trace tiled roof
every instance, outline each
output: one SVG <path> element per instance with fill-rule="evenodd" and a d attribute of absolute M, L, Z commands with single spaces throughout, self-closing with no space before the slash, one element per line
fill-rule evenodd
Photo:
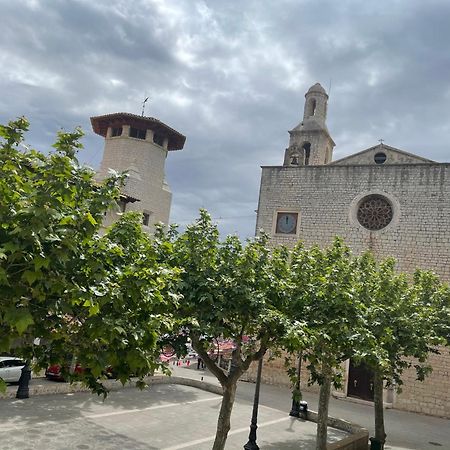
<path fill-rule="evenodd" d="M 114 126 L 131 125 L 143 129 L 150 129 L 160 133 L 169 139 L 168 150 L 179 150 L 183 148 L 186 138 L 186 137 L 174 129 L 165 124 L 156 118 L 144 116 L 140 116 L 135 114 L 123 112 L 119 112 L 100 116 L 91 117 L 91 124 L 95 133 L 105 137 L 109 126 Z"/>

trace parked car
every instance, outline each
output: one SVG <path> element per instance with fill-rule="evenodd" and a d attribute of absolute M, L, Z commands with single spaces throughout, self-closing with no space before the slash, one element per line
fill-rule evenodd
<path fill-rule="evenodd" d="M 25 361 L 19 358 L 11 356 L 0 356 L 0 376 L 5 382 L 14 383 L 18 383 L 21 375 L 21 370 L 25 365 Z"/>
<path fill-rule="evenodd" d="M 46 369 L 45 374 L 46 378 L 53 381 L 66 381 L 62 372 L 60 364 L 53 364 Z M 108 366 L 103 373 L 107 378 L 112 379 L 116 378 L 117 374 L 115 370 L 110 366 Z M 89 370 L 88 368 L 83 368 L 80 363 L 76 363 L 71 373 L 78 374 L 80 375 Z M 66 365 L 66 371 L 69 371 L 69 365 Z"/>
<path fill-rule="evenodd" d="M 59 364 L 53 364 L 47 368 L 45 372 L 45 376 L 50 380 L 55 381 L 65 381 L 64 377 L 62 373 L 62 366 Z M 73 368 L 73 373 L 77 374 L 81 374 L 83 373 L 85 369 L 78 363 L 76 363 L 74 369 Z"/>

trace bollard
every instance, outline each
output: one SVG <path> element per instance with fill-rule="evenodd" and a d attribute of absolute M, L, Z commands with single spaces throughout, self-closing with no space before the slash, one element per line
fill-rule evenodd
<path fill-rule="evenodd" d="M 369 437 L 370 443 L 370 450 L 382 450 L 382 445 L 381 441 L 375 438 L 371 437 L 370 439 Z"/>
<path fill-rule="evenodd" d="M 306 419 L 307 418 L 308 410 L 308 403 L 305 401 L 300 401 L 299 404 L 299 413 L 301 416 L 302 417 Z"/>

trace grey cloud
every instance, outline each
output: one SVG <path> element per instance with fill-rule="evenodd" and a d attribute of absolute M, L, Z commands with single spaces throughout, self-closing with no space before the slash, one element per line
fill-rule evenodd
<path fill-rule="evenodd" d="M 361 2 L 357 0 L 289 0 L 209 1 L 175 0 L 107 1 L 42 1 L 32 8 L 27 1 L 18 1 L 2 4 L 3 25 L 0 52 L 3 69 L 0 75 L 0 118 L 2 122 L 22 114 L 30 117 L 32 128 L 28 140 L 38 148 L 48 148 L 57 130 L 82 125 L 87 133 L 81 159 L 94 166 L 99 164 L 103 147 L 102 139 L 90 131 L 89 116 L 123 110 L 138 113 L 145 94 L 151 96 L 146 112 L 162 120 L 187 136 L 185 151 L 168 154 L 167 174 L 173 193 L 172 220 L 183 222 L 195 218 L 199 207 L 208 207 L 224 232 L 239 232 L 243 237 L 253 235 L 261 165 L 281 164 L 288 137 L 287 131 L 299 122 L 303 113 L 304 92 L 318 80 L 327 88 L 331 79 L 328 126 L 337 145 L 334 156 L 341 157 L 374 145 L 381 138 L 391 145 L 441 161 L 449 159 L 450 113 L 447 106 L 450 94 L 450 58 L 447 46 L 450 39 L 450 4 L 443 0 L 381 0 L 377 2 Z"/>

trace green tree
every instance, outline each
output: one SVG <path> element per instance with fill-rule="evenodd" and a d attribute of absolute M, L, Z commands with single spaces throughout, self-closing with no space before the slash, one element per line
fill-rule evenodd
<path fill-rule="evenodd" d="M 0 128 L 0 300 L 0 352 L 8 352 L 12 349 L 26 358 L 38 357 L 38 366 L 44 367 L 48 362 L 62 362 L 67 353 L 74 353 L 89 370 L 82 377 L 97 392 L 105 392 L 96 380 L 106 365 L 113 365 L 122 381 L 132 373 L 141 375 L 155 364 L 148 352 L 155 353 L 157 334 L 171 323 L 160 315 L 166 299 L 176 300 L 168 295 L 174 271 L 160 263 L 149 239 L 142 231 L 137 217 L 128 217 L 116 224 L 106 236 L 100 237 L 98 233 L 106 210 L 115 204 L 124 176 L 112 173 L 110 178 L 101 183 L 94 182 L 94 171 L 79 164 L 76 157 L 80 145 L 81 129 L 71 133 L 60 132 L 52 152 L 45 154 L 26 147 L 22 140 L 29 123 L 23 117 Z M 33 339 L 41 337 L 41 346 L 33 346 Z"/>
<path fill-rule="evenodd" d="M 276 348 L 289 327 L 289 321 L 280 311 L 287 298 L 286 285 L 288 266 L 288 252 L 282 248 L 270 251 L 267 245 L 267 236 L 262 236 L 251 240 L 244 246 L 236 236 L 229 236 L 221 243 L 217 228 L 206 211 L 201 211 L 199 219 L 183 233 L 175 236 L 173 240 L 172 257 L 173 265 L 182 269 L 179 285 L 179 292 L 182 296 L 177 313 L 183 321 L 183 326 L 190 338 L 193 346 L 208 368 L 218 379 L 223 389 L 223 395 L 213 449 L 220 450 L 224 448 L 230 426 L 230 418 L 235 397 L 237 382 L 253 361 L 261 359 L 269 348 Z M 214 355 L 209 352 L 212 343 L 219 339 L 233 339 L 235 346 L 231 358 L 231 367 L 228 373 L 216 365 Z M 246 340 L 243 336 L 248 336 L 250 340 Z"/>
<path fill-rule="evenodd" d="M 403 371 L 411 367 L 415 368 L 418 380 L 423 381 L 433 368 L 427 363 L 428 354 L 439 352 L 438 346 L 445 343 L 444 333 L 443 310 L 448 309 L 448 290 L 433 273 L 419 270 L 414 274 L 412 283 L 407 275 L 395 272 L 395 260 L 391 258 L 377 264 L 372 254 L 368 253 L 360 257 L 360 297 L 366 306 L 367 321 L 371 329 L 372 337 L 372 349 L 359 358 L 374 372 L 374 391 L 375 437 L 384 449 L 386 437 L 384 422 L 383 395 L 383 385 L 392 386 L 401 393 Z"/>
<path fill-rule="evenodd" d="M 41 354 L 47 352 L 47 356 L 40 359 L 45 363 L 50 358 L 56 362 L 68 348 L 81 366 L 90 369 L 80 374 L 67 374 L 68 378 L 84 382 L 96 393 L 106 395 L 107 391 L 100 381 L 106 366 L 124 384 L 132 375 L 139 377 L 137 386 L 144 387 L 142 378 L 158 368 L 165 368 L 158 361 L 160 353 L 159 336 L 173 332 L 174 317 L 172 313 L 178 298 L 172 292 L 179 272 L 159 262 L 151 238 L 142 230 L 140 213 L 127 213 L 103 236 L 92 239 L 84 252 L 84 258 L 78 269 L 74 280 L 79 288 L 76 301 L 70 304 L 69 320 L 62 320 L 58 314 L 48 314 L 47 322 L 52 322 L 52 338 L 48 345 L 39 348 Z"/>
<path fill-rule="evenodd" d="M 332 246 L 323 250 L 316 246 L 307 249 L 300 243 L 292 250 L 291 275 L 292 291 L 288 309 L 289 314 L 292 318 L 305 321 L 308 335 L 307 344 L 295 349 L 302 352 L 303 357 L 308 363 L 312 383 L 317 382 L 320 386 L 316 449 L 322 450 L 326 448 L 329 397 L 332 383 L 336 388 L 341 385 L 342 377 L 341 364 L 366 346 L 368 338 L 363 305 L 356 296 L 357 288 L 355 284 L 356 263 L 349 250 L 340 239 L 336 238 Z"/>

